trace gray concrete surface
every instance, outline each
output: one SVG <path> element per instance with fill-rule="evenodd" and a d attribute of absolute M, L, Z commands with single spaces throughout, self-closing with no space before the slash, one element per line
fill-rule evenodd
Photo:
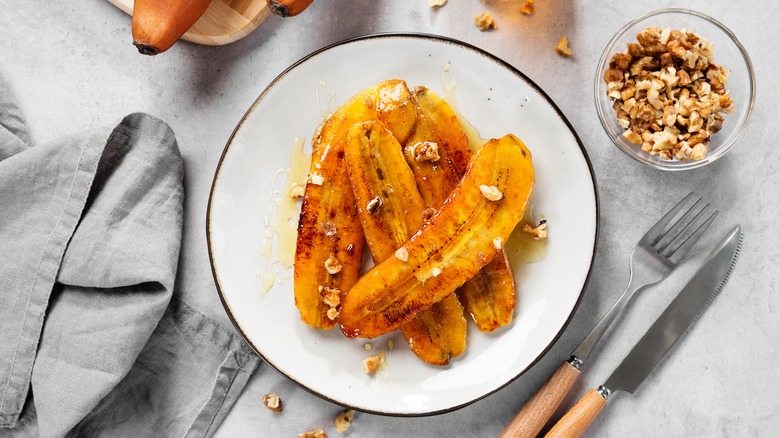
<path fill-rule="evenodd" d="M 589 437 L 713 437 L 776 436 L 780 424 L 778 354 L 780 296 L 777 291 L 780 238 L 777 229 L 780 152 L 773 137 L 780 114 L 780 88 L 775 83 L 780 61 L 775 52 L 780 8 L 774 2 L 680 1 L 643 2 L 564 0 L 537 1 L 537 14 L 528 18 L 517 13 L 522 1 L 453 1 L 435 12 L 425 0 L 319 0 L 303 14 L 292 19 L 271 18 L 247 38 L 222 48 L 179 43 L 163 56 L 141 57 L 130 42 L 130 18 L 104 0 L 74 0 L 66 2 L 0 0 L 0 72 L 10 81 L 37 141 L 43 142 L 74 130 L 107 124 L 132 111 L 146 111 L 168 122 L 176 133 L 185 162 L 186 217 L 177 287 L 189 302 L 227 326 L 231 326 L 216 295 L 206 250 L 205 211 L 212 176 L 225 142 L 247 108 L 277 74 L 308 53 L 330 43 L 374 32 L 417 31 L 454 37 L 486 49 L 524 72 L 555 100 L 583 140 L 596 172 L 601 204 L 601 231 L 592 279 L 580 307 L 565 333 L 537 366 L 499 392 L 456 412 L 424 418 L 396 418 L 359 414 L 345 437 L 417 436 L 424 437 L 495 436 L 534 391 L 569 353 L 620 293 L 628 277 L 627 260 L 633 244 L 662 211 L 691 189 L 709 198 L 722 212 L 712 231 L 695 252 L 697 262 L 732 225 L 740 222 L 746 230 L 742 256 L 726 290 L 678 347 L 634 396 L 618 395 L 591 429 Z M 623 24 L 646 11 L 671 6 L 695 8 L 722 20 L 742 39 L 755 63 L 758 93 L 750 128 L 730 155 L 705 168 L 681 173 L 666 173 L 641 166 L 615 149 L 598 123 L 591 90 L 596 63 L 604 45 Z M 330 420 L 342 409 L 306 392 L 267 366 L 261 367 L 217 434 L 220 438 L 245 436 L 286 437 L 318 426 L 337 437 Z M 693 272 L 697 263 L 687 263 L 664 283 L 637 296 L 617 331 L 598 352 L 577 387 L 574 398 L 603 381 Z M 481 33 L 472 24 L 473 15 L 489 9 L 500 25 L 496 31 Z M 259 401 L 269 391 L 282 395 L 286 408 L 282 415 L 273 415 Z M 560 36 L 569 36 L 575 58 L 563 59 L 551 50 Z"/>

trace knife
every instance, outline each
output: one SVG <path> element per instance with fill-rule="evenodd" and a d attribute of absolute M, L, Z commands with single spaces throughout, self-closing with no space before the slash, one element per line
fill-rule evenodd
<path fill-rule="evenodd" d="M 742 227 L 738 224 L 712 251 L 701 267 L 610 376 L 598 389 L 591 389 L 545 436 L 546 438 L 571 437 L 580 437 L 605 406 L 609 397 L 613 392 L 621 390 L 631 393 L 635 391 L 675 344 L 702 314 L 726 284 L 738 257 L 742 239 Z"/>

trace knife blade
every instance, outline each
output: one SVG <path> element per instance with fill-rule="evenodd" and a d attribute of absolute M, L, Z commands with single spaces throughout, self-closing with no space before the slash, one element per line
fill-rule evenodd
<path fill-rule="evenodd" d="M 739 255 L 743 235 L 741 226 L 737 224 L 711 252 L 701 267 L 608 378 L 598 389 L 592 389 L 544 436 L 548 438 L 565 437 L 579 437 L 596 417 L 606 404 L 609 396 L 614 392 L 619 390 L 634 393 L 676 343 L 700 317 L 724 287 L 730 276 Z"/>

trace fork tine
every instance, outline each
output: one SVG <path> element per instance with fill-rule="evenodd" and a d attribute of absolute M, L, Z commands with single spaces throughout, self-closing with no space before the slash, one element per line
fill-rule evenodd
<path fill-rule="evenodd" d="M 695 195 L 692 191 L 655 224 L 640 240 L 640 242 L 650 245 L 657 243 L 658 239 L 664 229 L 671 221 L 682 209 L 685 204 Z"/>
<path fill-rule="evenodd" d="M 661 253 L 672 246 L 671 244 L 687 231 L 696 221 L 710 205 L 709 203 L 700 209 L 697 208 L 703 199 L 699 198 L 683 215 L 664 235 L 655 242 L 653 246 L 656 248 L 658 253 Z M 693 219 L 689 220 L 689 219 L 693 214 Z"/>
<path fill-rule="evenodd" d="M 716 210 L 715 212 L 711 214 L 705 222 L 697 229 L 678 247 L 669 253 L 667 257 L 674 265 L 678 264 L 685 255 L 704 233 L 718 214 L 720 212 Z"/>

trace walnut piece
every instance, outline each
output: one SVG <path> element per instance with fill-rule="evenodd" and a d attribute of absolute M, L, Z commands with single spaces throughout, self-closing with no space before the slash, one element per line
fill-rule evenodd
<path fill-rule="evenodd" d="M 354 410 L 349 409 L 342 412 L 334 419 L 333 423 L 335 428 L 337 432 L 342 433 L 348 429 L 352 422 L 355 412 Z"/>
<path fill-rule="evenodd" d="M 491 240 L 495 249 L 500 250 L 502 247 L 503 243 L 503 239 L 501 237 L 497 237 Z"/>
<path fill-rule="evenodd" d="M 491 201 L 498 201 L 503 198 L 503 194 L 496 186 L 480 185 L 479 188 L 483 196 L 487 199 Z"/>
<path fill-rule="evenodd" d="M 428 161 L 435 162 L 439 160 L 440 156 L 438 152 L 438 144 L 434 142 L 424 141 L 426 142 L 418 142 L 410 146 L 409 146 L 414 157 L 415 161 Z"/>
<path fill-rule="evenodd" d="M 324 262 L 324 266 L 327 272 L 332 275 L 338 274 L 342 270 L 342 266 L 338 259 L 333 256 L 331 256 Z"/>
<path fill-rule="evenodd" d="M 481 30 L 479 31 L 486 31 L 497 28 L 496 22 L 495 21 L 489 12 L 486 11 L 474 17 L 474 22 L 475 26 Z"/>
<path fill-rule="evenodd" d="M 297 438 L 328 438 L 328 436 L 324 431 L 323 429 L 317 429 L 315 430 L 309 431 L 297 434 Z"/>
<path fill-rule="evenodd" d="M 520 230 L 535 240 L 542 240 L 547 238 L 547 220 L 541 220 L 538 226 L 534 227 L 528 224 L 524 224 Z"/>
<path fill-rule="evenodd" d="M 296 199 L 304 196 L 305 189 L 302 185 L 297 183 L 293 183 L 290 187 L 288 194 L 291 199 Z"/>
<path fill-rule="evenodd" d="M 567 37 L 561 37 L 558 42 L 557 46 L 555 47 L 555 51 L 560 55 L 564 57 L 573 57 L 573 52 L 568 45 L 569 41 Z"/>
<path fill-rule="evenodd" d="M 444 6 L 447 2 L 447 0 L 429 0 L 429 3 L 430 7 L 439 7 Z"/>
<path fill-rule="evenodd" d="M 311 184 L 321 186 L 324 182 L 324 177 L 321 175 L 315 172 L 310 175 L 309 181 Z"/>
<path fill-rule="evenodd" d="M 366 374 L 372 375 L 377 372 L 385 361 L 385 353 L 379 353 L 379 354 L 366 357 L 363 361 L 363 369 Z"/>
<path fill-rule="evenodd" d="M 269 410 L 279 413 L 281 413 L 283 409 L 282 403 L 280 397 L 274 393 L 263 396 L 262 401 Z"/>
<path fill-rule="evenodd" d="M 407 249 L 404 247 L 399 247 L 395 252 L 395 258 L 396 258 L 401 261 L 406 262 L 408 261 L 409 254 Z"/>
<path fill-rule="evenodd" d="M 328 287 L 319 286 L 319 292 L 323 303 L 327 305 L 332 308 L 337 307 L 340 303 L 340 291 L 338 288 Z"/>
<path fill-rule="evenodd" d="M 431 207 L 427 207 L 422 213 L 422 217 L 424 221 L 427 221 L 431 219 L 437 212 L 435 208 Z"/>
<path fill-rule="evenodd" d="M 523 14 L 528 15 L 532 15 L 534 12 L 534 0 L 526 0 L 526 2 L 522 8 L 521 6 L 520 12 Z"/>
<path fill-rule="evenodd" d="M 376 197 L 372 199 L 368 202 L 366 206 L 366 210 L 369 214 L 374 215 L 378 212 L 379 209 L 382 205 L 382 201 L 380 197 L 376 195 Z"/>
<path fill-rule="evenodd" d="M 604 75 L 608 96 L 613 100 L 618 124 L 624 130 L 623 137 L 631 143 L 641 145 L 642 150 L 666 159 L 686 160 L 703 158 L 706 154 L 711 137 L 722 128 L 723 114 L 734 112 L 734 104 L 725 87 L 729 74 L 728 70 L 713 63 L 713 45 L 707 40 L 687 30 L 675 30 L 651 27 L 635 35 L 639 43 L 629 43 L 626 52 L 614 54 Z"/>
<path fill-rule="evenodd" d="M 326 316 L 331 320 L 336 320 L 340 312 L 337 308 L 331 308 L 326 311 Z"/>

